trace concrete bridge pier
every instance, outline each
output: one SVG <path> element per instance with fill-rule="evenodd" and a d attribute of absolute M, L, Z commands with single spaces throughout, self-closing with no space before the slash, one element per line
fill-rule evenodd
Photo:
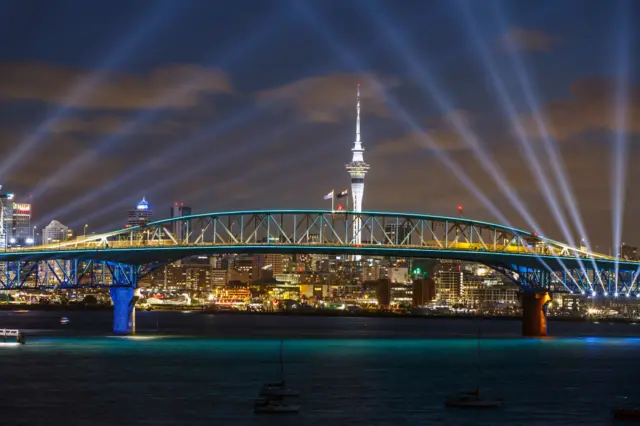
<path fill-rule="evenodd" d="M 523 337 L 547 337 L 547 305 L 551 300 L 551 295 L 547 292 L 524 292 L 521 297 L 522 303 L 522 333 Z"/>
<path fill-rule="evenodd" d="M 123 335 L 133 334 L 135 331 L 135 312 L 134 308 L 136 299 L 134 296 L 135 289 L 132 287 L 113 287 L 109 290 L 114 307 L 113 328 L 114 334 Z"/>

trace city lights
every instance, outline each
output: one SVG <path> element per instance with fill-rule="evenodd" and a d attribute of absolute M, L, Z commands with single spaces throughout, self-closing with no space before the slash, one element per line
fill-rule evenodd
<path fill-rule="evenodd" d="M 9 110 L 35 118 L 16 136 L 0 164 L 8 191 L 0 196 L 0 289 L 58 289 L 93 303 L 114 303 L 114 329 L 128 333 L 127 311 L 135 297 L 148 310 L 172 306 L 190 313 L 192 308 L 261 311 L 341 310 L 352 315 L 363 310 L 452 315 L 523 315 L 524 335 L 544 336 L 540 304 L 553 315 L 631 318 L 636 310 L 640 253 L 632 239 L 634 223 L 623 224 L 636 204 L 627 201 L 626 183 L 635 152 L 629 148 L 637 97 L 632 75 L 634 29 L 628 1 L 605 9 L 617 23 L 610 38 L 597 39 L 613 56 L 591 70 L 556 28 L 515 28 L 519 9 L 457 1 L 440 11 L 455 49 L 437 45 L 443 30 L 430 26 L 412 28 L 396 5 L 375 3 L 350 15 L 350 5 L 342 6 L 349 21 L 367 21 L 361 32 L 336 31 L 335 21 L 324 4 L 296 3 L 284 13 L 277 7 L 261 9 L 242 36 L 201 51 L 198 43 L 179 41 L 130 60 L 151 38 L 174 31 L 170 16 L 190 12 L 180 4 L 141 9 L 150 19 L 100 43 L 104 51 L 82 52 L 57 64 L 46 61 L 31 75 L 19 64 L 0 93 Z M 262 58 L 265 47 L 294 21 L 307 34 Z M 611 212 L 612 222 L 603 233 L 602 212 Z M 319 210 L 323 199 L 331 202 L 331 211 Z M 588 78 L 588 70 L 612 78 Z M 441 6 L 413 6 L 425 12 Z M 579 36 L 568 24 L 565 36 Z M 42 74 L 59 83 L 52 89 Z M 54 140 L 58 154 L 45 145 Z"/>

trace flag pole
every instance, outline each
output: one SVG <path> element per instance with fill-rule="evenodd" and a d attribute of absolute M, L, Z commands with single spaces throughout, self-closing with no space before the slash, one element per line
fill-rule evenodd
<path fill-rule="evenodd" d="M 335 211 L 334 206 L 335 195 L 333 189 L 332 191 L 332 195 L 331 199 L 332 203 L 332 207 L 331 209 L 332 213 Z"/>

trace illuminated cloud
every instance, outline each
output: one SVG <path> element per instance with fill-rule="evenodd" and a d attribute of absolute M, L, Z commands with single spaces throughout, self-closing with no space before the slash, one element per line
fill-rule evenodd
<path fill-rule="evenodd" d="M 67 106 L 82 109 L 112 109 L 129 110 L 159 108 L 171 108 L 182 109 L 197 105 L 199 97 L 206 94 L 231 93 L 232 87 L 227 75 L 219 69 L 206 68 L 199 65 L 175 64 L 159 67 L 145 74 L 138 74 L 115 72 L 108 74 L 104 80 L 89 90 L 86 96 L 68 98 L 73 88 L 83 80 L 89 78 L 92 71 L 88 70 L 61 67 L 44 63 L 2 63 L 0 67 L 0 100 L 17 100 L 36 101 Z M 175 90 L 174 96 L 167 96 L 165 92 Z M 179 89 L 186 84 L 186 90 Z"/>
<path fill-rule="evenodd" d="M 457 151 L 469 149 L 460 135 L 455 131 L 452 123 L 457 119 L 463 122 L 468 126 L 471 126 L 471 116 L 467 111 L 461 110 L 455 110 L 446 115 L 437 117 L 428 117 L 425 121 L 426 124 L 424 132 L 413 130 L 399 137 L 384 140 L 375 144 L 373 149 L 376 154 L 395 155 L 402 155 L 412 153 L 425 152 L 430 150 Z M 436 146 L 431 145 L 432 141 Z"/>
<path fill-rule="evenodd" d="M 275 88 L 262 91 L 258 93 L 257 97 L 259 104 L 267 104 L 273 102 L 280 102 L 293 106 L 298 113 L 310 121 L 321 123 L 334 123 L 342 121 L 347 117 L 352 120 L 355 107 L 355 95 L 357 83 L 361 83 L 361 97 L 363 105 L 362 113 L 385 117 L 389 116 L 389 111 L 386 105 L 386 90 L 399 86 L 399 80 L 382 78 L 372 74 L 338 73 L 324 76 L 309 77 Z"/>
<path fill-rule="evenodd" d="M 614 82 L 599 78 L 588 78 L 576 81 L 571 87 L 571 97 L 553 101 L 544 106 L 540 112 L 546 121 L 548 135 L 558 140 L 566 140 L 578 135 L 590 132 L 606 131 L 611 132 L 621 131 L 636 135 L 640 134 L 640 88 L 631 88 L 628 97 L 627 111 L 629 115 L 625 129 L 618 129 L 615 118 Z M 521 117 L 522 122 L 530 135 L 534 137 L 540 137 L 534 118 L 530 115 Z"/>
<path fill-rule="evenodd" d="M 107 113 L 105 114 L 97 114 L 77 116 L 68 116 L 57 121 L 51 128 L 51 132 L 55 134 L 75 133 L 89 135 L 119 134 L 119 136 L 134 135 L 177 135 L 192 131 L 203 125 L 204 120 L 199 120 L 179 119 L 182 117 L 162 117 L 145 123 L 141 123 L 137 125 L 132 125 L 131 118 L 132 117 Z"/>
<path fill-rule="evenodd" d="M 558 37 L 551 35 L 539 30 L 518 28 L 510 28 L 506 34 L 501 39 L 501 45 L 505 50 L 513 52 L 517 51 L 532 52 L 549 52 L 555 45 L 562 40 Z"/>
<path fill-rule="evenodd" d="M 67 164 L 73 156 L 79 153 L 87 156 L 87 163 L 91 164 L 91 172 L 83 174 L 82 179 L 68 180 L 53 183 L 58 188 L 57 197 L 65 192 L 65 196 L 75 194 L 79 191 L 83 191 L 98 187 L 112 179 L 114 173 L 122 172 L 124 164 L 115 156 L 105 156 L 96 152 L 81 139 L 65 135 L 53 135 L 51 143 L 40 148 L 38 155 L 29 156 L 25 161 L 23 167 L 16 169 L 10 176 L 9 180 L 11 188 L 19 188 L 16 192 L 23 195 L 37 187 L 42 175 L 51 176 Z M 35 169 L 39 173 L 34 173 Z"/>
<path fill-rule="evenodd" d="M 399 137 L 385 140 L 378 142 L 372 150 L 375 154 L 388 155 L 398 155 L 417 154 L 421 151 L 425 151 L 437 149 L 448 151 L 454 151 L 467 149 L 466 145 L 456 133 L 442 130 L 436 130 L 425 133 L 417 131 L 411 131 Z M 426 139 L 430 138 L 438 147 L 431 147 Z"/>

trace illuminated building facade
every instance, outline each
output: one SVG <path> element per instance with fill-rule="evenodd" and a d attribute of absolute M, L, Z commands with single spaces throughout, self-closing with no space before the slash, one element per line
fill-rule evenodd
<path fill-rule="evenodd" d="M 353 212 L 362 212 L 362 205 L 364 190 L 364 182 L 365 176 L 371 166 L 364 162 L 363 155 L 364 149 L 362 145 L 360 129 L 360 86 L 358 83 L 357 90 L 357 109 L 356 132 L 356 137 L 352 151 L 352 161 L 346 165 L 346 169 L 351 177 L 351 190 L 353 202 Z M 362 240 L 362 235 L 360 231 L 361 225 L 361 218 L 355 217 L 353 221 L 353 243 L 357 244 L 361 244 Z M 360 256 L 356 255 L 353 260 L 360 260 Z"/>
<path fill-rule="evenodd" d="M 387 271 L 387 276 L 389 280 L 393 283 L 406 284 L 410 283 L 408 268 L 406 267 L 389 267 Z"/>
<path fill-rule="evenodd" d="M 8 233 L 9 241 L 9 246 L 22 246 L 34 244 L 34 240 L 33 231 L 31 227 L 31 204 L 25 203 L 13 203 L 10 220 L 8 222 L 11 228 Z"/>
<path fill-rule="evenodd" d="M 128 211 L 128 217 L 126 227 L 142 226 L 145 225 L 151 221 L 153 214 L 151 207 L 144 197 L 143 197 L 141 201 L 136 205 L 134 209 Z"/>
<path fill-rule="evenodd" d="M 52 220 L 49 225 L 43 228 L 42 233 L 42 244 L 51 244 L 67 240 L 69 231 L 69 228 L 56 220 Z"/>
<path fill-rule="evenodd" d="M 463 272 L 459 269 L 459 265 L 454 264 L 452 265 L 448 265 L 442 270 L 438 271 L 436 279 L 436 291 L 437 299 L 450 302 L 451 303 L 455 303 L 459 301 L 462 295 Z"/>
<path fill-rule="evenodd" d="M 254 255 L 252 261 L 252 279 L 254 280 L 266 278 L 271 278 L 284 273 L 288 268 L 288 264 L 291 256 L 279 254 L 264 254 L 262 255 Z"/>

